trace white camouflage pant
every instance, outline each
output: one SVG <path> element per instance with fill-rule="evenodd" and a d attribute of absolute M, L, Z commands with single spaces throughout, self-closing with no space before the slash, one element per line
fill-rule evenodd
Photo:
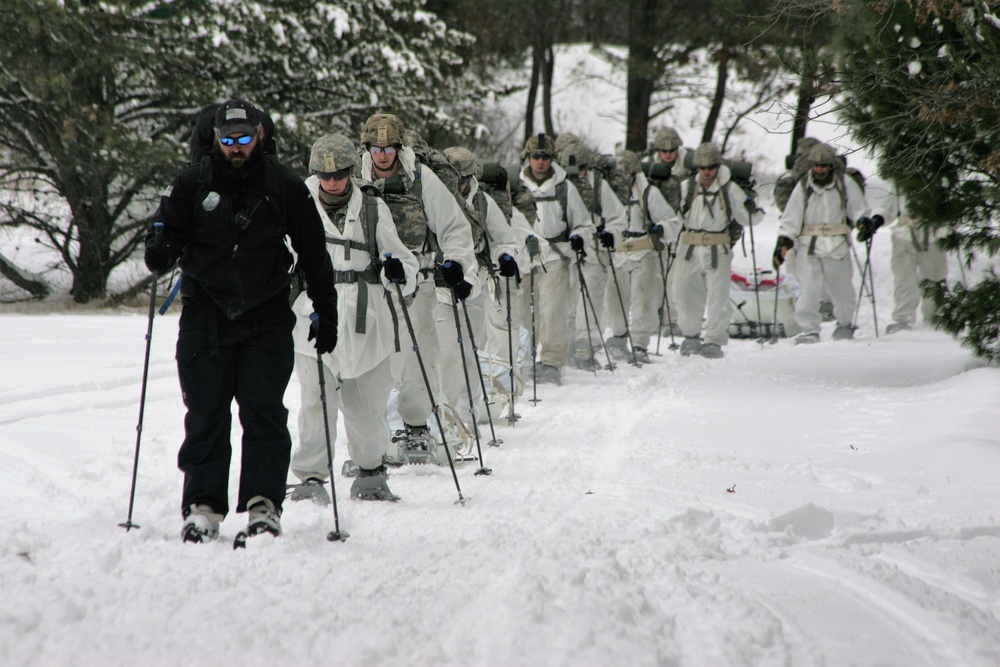
<path fill-rule="evenodd" d="M 392 374 L 399 396 L 398 413 L 406 425 L 424 426 L 431 415 L 432 403 L 406 323 L 397 295 L 393 292 L 393 304 L 399 319 L 400 352 L 390 355 Z M 433 383 L 439 372 L 440 360 L 440 348 L 436 326 L 435 310 L 437 305 L 436 290 L 432 279 L 424 279 L 420 283 L 412 304 L 407 307 L 419 350 L 429 381 Z"/>
<path fill-rule="evenodd" d="M 732 255 L 729 246 L 694 246 L 691 258 L 687 259 L 688 245 L 680 244 L 672 271 L 676 272 L 674 295 L 677 301 L 678 323 L 684 335 L 694 337 L 702 334 L 703 342 L 723 346 L 729 341 L 728 329 L 732 317 L 729 296 L 730 292 Z M 712 248 L 716 248 L 716 267 L 712 267 Z"/>
<path fill-rule="evenodd" d="M 330 369 L 324 365 L 324 377 L 330 439 L 330 457 L 335 454 L 334 446 L 337 436 L 338 409 L 343 412 L 348 452 L 351 459 L 362 468 L 373 469 L 381 465 L 390 442 L 390 431 L 386 417 L 386 406 L 393 384 L 389 361 L 387 357 L 372 369 L 356 378 L 337 381 Z M 298 479 L 304 480 L 310 477 L 325 479 L 329 477 L 325 430 L 323 422 L 323 407 L 320 398 L 319 371 L 316 357 L 296 353 L 295 358 L 295 371 L 301 387 L 301 403 L 298 413 L 298 443 L 291 458 L 291 470 Z"/>
<path fill-rule="evenodd" d="M 487 297 L 485 290 L 476 297 L 466 299 L 465 308 L 473 327 L 471 337 L 461 302 L 455 303 L 447 290 L 447 303 L 437 302 L 436 323 L 441 354 L 440 371 L 441 396 L 456 412 L 461 420 L 472 428 L 479 417 L 479 406 L 482 400 L 482 388 L 478 358 L 472 344 L 474 339 L 477 348 L 486 340 L 486 319 L 484 304 Z M 458 342 L 458 332 L 455 321 L 455 308 L 457 308 L 462 340 L 461 347 Z M 470 411 L 470 387 L 472 396 L 471 403 L 476 406 L 476 414 L 472 415 Z M 465 371 L 461 368 L 464 348 Z M 444 298 L 444 292 L 439 292 L 440 297 Z M 466 371 L 469 381 L 466 385 Z"/>
<path fill-rule="evenodd" d="M 795 320 L 805 333 L 820 333 L 822 318 L 819 308 L 820 302 L 825 288 L 833 302 L 838 326 L 846 327 L 851 325 L 857 305 L 857 298 L 852 281 L 853 273 L 852 255 L 847 254 L 841 259 L 812 255 L 802 252 L 797 257 L 797 275 L 802 289 L 796 301 Z"/>
<path fill-rule="evenodd" d="M 647 349 L 652 335 L 657 332 L 659 324 L 659 309 L 663 301 L 663 286 L 657 254 L 653 252 L 639 252 L 637 253 L 623 253 L 615 258 L 615 270 L 621 294 L 621 301 L 614 283 L 609 286 L 607 292 L 607 308 L 610 318 L 610 328 L 614 336 L 624 336 L 626 331 L 626 312 L 633 346 Z M 625 314 L 622 309 L 622 302 L 625 307 Z"/>
<path fill-rule="evenodd" d="M 913 324 L 916 320 L 916 312 L 919 305 L 924 321 L 929 321 L 936 311 L 934 300 L 923 297 L 919 284 L 922 280 L 943 281 L 947 276 L 947 261 L 945 253 L 938 249 L 932 239 L 929 243 L 926 251 L 920 251 L 916 248 L 912 239 L 893 235 L 890 264 L 893 275 L 894 295 L 894 307 L 892 318 L 894 322 Z"/>

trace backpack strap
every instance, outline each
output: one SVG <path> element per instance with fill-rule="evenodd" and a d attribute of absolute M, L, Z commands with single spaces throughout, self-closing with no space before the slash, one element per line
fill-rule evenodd
<path fill-rule="evenodd" d="M 849 228 L 854 225 L 847 215 L 847 204 L 846 185 L 842 173 L 834 173 L 834 184 L 840 195 L 841 199 L 843 218 L 843 224 Z M 815 190 L 809 181 L 809 174 L 807 171 L 800 179 L 800 183 L 803 185 L 805 197 L 803 207 L 803 224 L 809 199 Z M 811 239 L 807 254 L 812 255 L 815 253 L 815 248 L 818 238 L 815 234 Z"/>

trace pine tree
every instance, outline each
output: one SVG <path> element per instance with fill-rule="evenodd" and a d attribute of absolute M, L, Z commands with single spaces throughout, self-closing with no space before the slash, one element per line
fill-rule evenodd
<path fill-rule="evenodd" d="M 1000 233 L 995 222 L 1000 204 L 1000 125 L 997 121 L 1000 98 L 996 83 L 1000 75 L 1000 20 L 982 3 L 973 4 L 947 0 L 906 3 L 864 3 L 856 16 L 856 29 L 845 34 L 842 84 L 845 91 L 844 114 L 857 136 L 878 153 L 880 174 L 893 183 L 923 224 L 950 230 L 940 244 L 946 250 L 996 257 L 1000 248 Z M 927 286 L 943 308 L 934 323 L 945 330 L 963 337 L 963 343 L 988 360 L 1000 359 L 997 340 L 1000 335 L 995 319 L 1000 283 L 992 277 L 969 289 L 958 286 Z"/>

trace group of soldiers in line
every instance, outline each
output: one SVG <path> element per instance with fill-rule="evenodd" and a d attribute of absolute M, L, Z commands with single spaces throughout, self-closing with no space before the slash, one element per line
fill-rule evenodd
<path fill-rule="evenodd" d="M 343 134 L 325 134 L 313 143 L 304 184 L 259 147 L 265 137 L 256 108 L 239 98 L 220 106 L 215 118 L 216 144 L 206 176 L 204 163 L 181 172 L 164 195 L 155 217 L 162 225 L 147 236 L 146 265 L 159 273 L 180 259 L 184 300 L 176 358 L 188 413 L 178 463 L 185 475 L 182 538 L 195 543 L 214 539 L 228 510 L 229 404 L 237 399 L 245 433 L 238 511 L 250 511 L 249 534 L 278 533 L 287 470 L 300 480 L 289 497 L 327 504 L 338 412 L 343 414 L 353 481 L 350 497 L 363 500 L 398 500 L 388 486 L 386 466 L 445 461 L 431 419 L 443 436 L 442 405 L 447 405 L 464 431 L 476 434 L 486 400 L 480 358 L 507 365 L 509 401 L 522 392 L 526 382 L 560 384 L 567 363 L 591 371 L 624 359 L 636 366 L 648 361 L 650 340 L 665 333 L 682 337 L 679 353 L 719 359 L 729 338 L 731 254 L 743 231 L 762 217 L 750 192 L 739 186 L 716 144 L 704 143 L 688 155 L 674 129 L 659 130 L 651 145 L 651 161 L 627 150 L 613 160 L 597 154 L 573 135 L 534 135 L 523 145 L 521 166 L 498 175 L 465 147 L 431 148 L 392 114 L 374 114 L 363 125 L 359 146 Z M 804 331 L 797 343 L 818 340 L 821 296 L 825 287 L 833 300 L 839 331 L 853 332 L 854 301 L 847 247 L 852 227 L 869 240 L 883 217 L 871 216 L 862 192 L 834 168 L 835 154 L 823 143 L 809 152 L 810 173 L 795 187 L 784 210 L 773 262 L 778 269 L 793 246 L 803 291 L 795 314 Z M 274 239 L 288 236 L 304 275 L 304 289 L 297 297 L 275 287 L 250 293 L 251 282 L 270 286 L 282 253 Z M 298 443 L 292 452 L 280 398 L 293 367 L 299 381 Z M 391 433 L 386 411 L 394 391 L 401 429 Z M 302 207 L 299 192 L 310 201 L 305 222 L 290 222 L 290 207 Z M 288 302 L 295 318 L 288 333 L 281 328 Z M 293 342 L 287 355 L 280 337 L 289 333 Z M 224 218 L 236 223 L 233 230 L 215 224 Z"/>

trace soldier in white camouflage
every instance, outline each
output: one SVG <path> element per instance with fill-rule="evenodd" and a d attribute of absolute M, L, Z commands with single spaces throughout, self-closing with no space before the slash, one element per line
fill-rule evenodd
<path fill-rule="evenodd" d="M 663 282 L 658 257 L 665 238 L 676 238 L 680 230 L 679 218 L 659 189 L 651 185 L 643 173 L 638 155 L 631 151 L 623 151 L 618 167 L 629 178 L 631 190 L 627 208 L 627 228 L 623 231 L 624 240 L 617 246 L 613 255 L 617 284 L 609 287 L 607 297 L 607 307 L 612 335 L 609 339 L 609 348 L 618 352 L 620 358 L 626 358 L 626 330 L 630 334 L 633 356 L 637 363 L 649 362 L 648 346 L 652 336 L 657 333 L 659 322 L 659 309 L 663 302 Z"/>
<path fill-rule="evenodd" d="M 571 291 L 578 305 L 570 311 L 570 331 L 575 333 L 572 349 L 571 360 L 576 367 L 587 370 L 593 370 L 601 365 L 597 360 L 603 349 L 605 333 L 610 324 L 607 314 L 606 295 L 609 279 L 609 252 L 598 240 L 602 230 L 612 234 L 616 244 L 620 244 L 625 228 L 625 208 L 608 181 L 590 169 L 595 153 L 580 142 L 565 144 L 559 156 L 560 163 L 566 171 L 568 180 L 578 189 L 594 224 L 597 234 L 587 251 L 582 268 L 584 279 L 590 298 L 587 302 L 580 288 L 578 272 L 573 267 L 570 272 Z"/>
<path fill-rule="evenodd" d="M 477 239 L 476 254 L 479 264 L 474 268 L 481 283 L 490 287 L 481 291 L 479 296 L 464 299 L 464 307 L 458 306 L 468 376 L 470 381 L 467 387 L 461 363 L 461 350 L 458 343 L 451 290 L 438 288 L 437 325 L 442 354 L 440 381 L 443 395 L 472 433 L 480 416 L 479 407 L 483 399 L 479 361 L 470 344 L 474 339 L 478 348 L 484 349 L 487 339 L 487 310 L 494 316 L 501 314 L 502 292 L 500 286 L 505 277 L 517 278 L 520 274 L 517 258 L 519 243 L 501 209 L 491 197 L 480 189 L 477 177 L 481 172 L 474 155 L 466 147 L 447 147 L 443 152 L 460 177 L 459 191 L 465 198 L 463 202 L 480 229 L 473 237 Z M 463 310 L 467 310 L 472 326 L 472 336 L 468 334 Z"/>
<path fill-rule="evenodd" d="M 539 320 L 538 333 L 541 367 L 535 369 L 537 381 L 562 384 L 561 369 L 567 362 L 570 334 L 568 329 L 569 311 L 576 303 L 570 294 L 570 262 L 575 261 L 576 253 L 581 252 L 592 243 L 595 230 L 588 210 L 575 186 L 567 181 L 565 170 L 554 162 L 555 146 L 553 139 L 545 134 L 537 134 L 528 139 L 522 152 L 523 163 L 516 182 L 511 184 L 514 204 L 527 218 L 537 236 L 549 242 L 539 250 L 544 271 L 534 273 L 537 286 L 535 310 Z"/>
<path fill-rule="evenodd" d="M 343 413 L 349 455 L 361 470 L 352 487 L 351 497 L 366 500 L 396 500 L 387 484 L 383 460 L 391 441 L 385 409 L 393 384 L 389 357 L 394 351 L 398 334 L 385 292 L 395 290 L 393 279 L 397 279 L 405 296 L 414 292 L 418 269 L 416 258 L 399 239 L 389 208 L 372 185 L 353 178 L 357 171 L 357 151 L 352 141 L 343 135 L 330 134 L 320 137 L 312 146 L 309 163 L 312 175 L 305 181 L 323 223 L 338 292 L 338 344 L 333 353 L 321 355 L 326 391 L 328 425 L 324 425 L 317 358 L 308 342 L 311 308 L 304 292 L 295 302 L 295 370 L 300 384 L 301 402 L 298 413 L 298 444 L 291 459 L 291 470 L 302 482 L 289 497 L 294 501 L 309 499 L 322 505 L 331 502 L 323 485 L 329 476 L 328 458 L 336 441 L 338 408 Z M 327 452 L 326 432 L 332 438 Z"/>
<path fill-rule="evenodd" d="M 361 161 L 362 176 L 374 182 L 380 189 L 392 213 L 400 239 L 415 255 L 421 268 L 413 301 L 406 304 L 414 329 L 416 342 L 429 379 L 439 375 L 440 350 L 435 321 L 435 272 L 448 267 L 446 281 L 459 298 L 476 297 L 481 287 L 477 274 L 472 232 L 456 198 L 431 169 L 419 163 L 413 150 L 405 142 L 405 128 L 396 115 L 379 113 L 367 118 L 361 134 L 361 141 L 364 146 Z M 426 386 L 415 349 L 404 344 L 402 351 L 391 356 L 393 375 L 399 393 L 398 412 L 405 425 L 398 452 L 390 452 L 386 460 L 391 464 L 437 461 L 436 440 L 429 431 L 428 424 L 434 402 Z M 397 311 L 404 305 L 396 303 Z"/>
<path fill-rule="evenodd" d="M 666 127 L 657 131 L 650 146 L 653 157 L 653 164 L 669 167 L 669 174 L 664 174 L 662 169 L 653 168 L 649 181 L 660 190 L 666 201 L 674 211 L 680 211 L 681 183 L 692 174 L 684 167 L 685 159 L 688 152 L 675 128 Z M 674 251 L 677 245 L 677 238 L 668 234 L 663 239 L 664 247 L 662 251 L 663 266 L 667 273 L 667 296 L 662 307 L 663 335 L 681 335 L 675 303 L 677 302 L 674 292 L 675 275 L 674 266 Z"/>

